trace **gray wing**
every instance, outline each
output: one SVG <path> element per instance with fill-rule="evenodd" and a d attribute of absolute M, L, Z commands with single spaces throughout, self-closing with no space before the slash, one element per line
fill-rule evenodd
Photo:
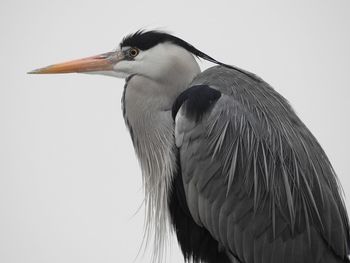
<path fill-rule="evenodd" d="M 179 149 L 181 170 L 187 203 L 192 217 L 197 224 L 207 229 L 229 254 L 236 256 L 242 262 L 248 263 L 267 262 L 347 262 L 347 255 L 349 251 L 349 232 L 347 214 L 340 194 L 336 176 L 326 156 L 314 137 L 298 118 L 285 100 L 267 84 L 255 76 L 222 67 L 214 67 L 203 73 L 195 80 L 193 85 L 203 84 L 206 88 L 220 91 L 220 97 L 213 100 L 207 97 L 207 92 L 197 87 L 187 98 L 183 98 L 175 119 L 175 140 Z"/>

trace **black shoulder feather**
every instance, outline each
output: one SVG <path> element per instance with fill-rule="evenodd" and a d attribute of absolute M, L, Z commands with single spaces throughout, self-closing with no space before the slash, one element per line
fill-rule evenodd
<path fill-rule="evenodd" d="M 217 90 L 213 89 L 206 85 L 197 85 L 189 88 L 180 94 L 175 101 L 172 108 L 172 116 L 174 120 L 177 113 L 181 106 L 185 103 L 185 111 L 188 117 L 195 119 L 197 122 L 209 108 L 214 103 L 221 97 L 221 93 Z"/>

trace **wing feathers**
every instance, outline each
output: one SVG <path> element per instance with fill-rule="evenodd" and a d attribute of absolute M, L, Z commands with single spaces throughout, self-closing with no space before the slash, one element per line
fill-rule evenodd
<path fill-rule="evenodd" d="M 348 220 L 335 174 L 326 156 L 313 136 L 296 116 L 286 101 L 264 82 L 257 83 L 247 77 L 227 69 L 217 68 L 215 74 L 221 76 L 212 80 L 212 87 L 221 91 L 219 95 L 208 86 L 202 85 L 183 96 L 181 105 L 177 105 L 179 114 L 175 116 L 175 138 L 180 151 L 182 173 L 188 206 L 196 222 L 206 228 L 219 243 L 245 263 L 262 262 L 321 262 L 322 258 L 327 257 L 343 262 L 347 262 L 346 257 L 349 250 L 349 233 Z M 232 83 L 222 83 L 222 79 L 232 80 Z M 202 105 L 196 108 L 195 103 Z M 197 99 L 190 98 L 197 95 Z"/>

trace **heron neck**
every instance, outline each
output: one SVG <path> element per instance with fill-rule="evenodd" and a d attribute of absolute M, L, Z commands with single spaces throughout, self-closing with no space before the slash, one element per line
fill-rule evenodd
<path fill-rule="evenodd" d="M 172 106 L 175 100 L 180 93 L 187 88 L 194 78 L 200 71 L 197 63 L 191 72 L 189 69 L 184 75 L 175 77 L 174 74 L 164 79 L 160 82 L 141 76 L 136 75 L 129 79 L 125 87 L 123 99 L 124 117 L 132 138 L 135 150 L 141 166 L 145 195 L 146 217 L 146 229 L 156 229 L 150 235 L 154 235 L 155 245 L 156 251 L 162 251 L 165 245 L 167 233 L 169 233 L 170 221 L 168 206 L 168 199 L 169 191 L 173 176 L 177 168 L 176 164 L 176 160 L 174 134 L 174 121 L 171 114 Z"/>
<path fill-rule="evenodd" d="M 124 99 L 124 117 L 132 138 L 136 154 L 137 154 L 142 171 L 143 183 L 145 194 L 146 220 L 146 230 L 153 230 L 146 234 L 148 237 L 152 237 L 155 242 L 154 246 L 159 251 L 163 250 L 165 245 L 165 241 L 170 228 L 170 218 L 168 210 L 168 200 L 169 186 L 171 185 L 172 177 L 176 170 L 176 162 L 173 121 L 171 115 L 172 99 L 167 97 L 161 92 L 159 92 L 159 87 L 153 86 L 154 90 L 158 90 L 158 94 L 149 92 L 149 84 L 157 85 L 148 81 L 142 81 L 143 86 L 135 86 L 140 83 L 135 79 L 129 81 L 125 89 Z"/>
<path fill-rule="evenodd" d="M 140 76 L 133 76 L 128 82 L 125 88 L 124 95 L 124 117 L 126 122 L 129 127 L 135 149 L 144 173 L 159 174 L 164 173 L 164 164 L 169 162 L 164 160 L 165 153 L 169 153 L 174 144 L 173 133 L 173 122 L 171 114 L 172 105 L 177 95 L 173 88 L 165 87 L 158 83 Z"/>

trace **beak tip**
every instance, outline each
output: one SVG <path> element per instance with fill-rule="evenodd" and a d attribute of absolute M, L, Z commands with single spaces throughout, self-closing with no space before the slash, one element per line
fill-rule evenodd
<path fill-rule="evenodd" d="M 39 73 L 38 70 L 34 70 L 27 72 L 27 74 L 38 74 Z"/>
<path fill-rule="evenodd" d="M 28 74 L 43 74 L 44 73 L 44 69 L 46 68 L 39 68 L 37 69 L 32 70 L 28 72 L 26 73 Z"/>

